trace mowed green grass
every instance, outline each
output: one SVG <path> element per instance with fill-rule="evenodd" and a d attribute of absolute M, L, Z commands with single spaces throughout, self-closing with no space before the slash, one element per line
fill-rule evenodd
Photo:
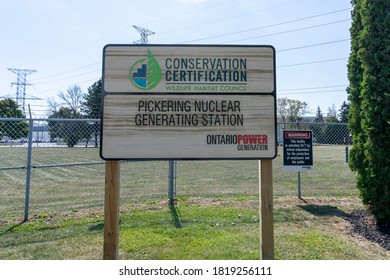
<path fill-rule="evenodd" d="M 131 207 L 123 207 L 120 216 L 119 259 L 151 260 L 221 260 L 240 259 L 247 260 L 260 258 L 259 223 L 257 201 L 241 197 L 240 200 L 183 200 L 178 202 L 176 208 L 170 210 L 165 201 L 144 204 L 135 204 Z M 390 253 L 378 246 L 350 233 L 348 224 L 344 216 L 354 209 L 358 209 L 362 207 L 356 200 L 350 199 L 342 200 L 344 207 L 340 209 L 332 205 L 339 205 L 341 201 L 330 199 L 309 199 L 308 204 L 289 198 L 276 198 L 274 214 L 275 228 L 275 258 L 286 260 L 323 260 L 346 259 L 350 260 L 389 259 Z M 103 217 L 101 212 L 87 211 L 57 216 L 38 215 L 29 222 L 19 225 L 8 224 L 0 227 L 0 259 L 102 259 L 103 249 Z"/>
<path fill-rule="evenodd" d="M 120 258 L 125 259 L 256 259 L 260 258 L 258 199 L 258 161 L 177 161 L 176 188 L 177 208 L 169 209 L 167 203 L 168 161 L 121 162 L 121 191 Z M 103 240 L 104 165 L 105 164 L 71 167 L 33 168 L 31 176 L 30 221 L 19 225 L 24 212 L 25 170 L 0 170 L 0 259 L 102 259 Z M 374 244 L 364 242 L 351 235 L 347 220 L 338 212 L 330 211 L 325 215 L 316 215 L 315 206 L 321 205 L 327 209 L 336 207 L 346 215 L 356 209 L 364 209 L 358 199 L 353 176 L 345 162 L 344 146 L 319 146 L 314 149 L 315 171 L 302 173 L 302 197 L 312 201 L 312 208 L 305 208 L 303 202 L 296 199 L 296 173 L 283 171 L 281 156 L 273 160 L 275 211 L 275 255 L 277 259 L 388 259 L 390 254 Z M 65 163 L 102 162 L 96 148 L 40 148 L 33 150 L 33 166 Z M 1 148 L 0 167 L 25 165 L 26 148 Z"/>
<path fill-rule="evenodd" d="M 96 148 L 34 148 L 32 156 L 32 162 L 33 166 L 80 163 L 102 163 L 98 165 L 40 168 L 33 168 L 31 174 L 30 201 L 30 210 L 32 214 L 75 211 L 103 206 L 104 190 L 104 165 Z M 176 195 L 180 197 L 217 197 L 258 196 L 258 160 L 249 161 L 178 161 L 176 167 Z M 345 162 L 344 146 L 317 146 L 314 150 L 315 167 L 313 172 L 301 172 L 301 191 L 303 197 L 321 196 L 338 197 L 356 197 L 357 193 L 354 182 L 355 178 Z M 121 164 L 121 203 L 125 204 L 143 201 L 149 201 L 166 199 L 168 190 L 168 161 L 143 161 L 141 162 L 126 162 Z M 17 219 L 23 217 L 26 170 L 21 168 L 16 170 L 0 170 L 0 219 Z M 297 196 L 297 172 L 283 172 L 281 155 L 273 161 L 274 183 L 274 196 Z M 27 148 L 0 148 L 0 167 L 21 166 L 26 165 Z"/>

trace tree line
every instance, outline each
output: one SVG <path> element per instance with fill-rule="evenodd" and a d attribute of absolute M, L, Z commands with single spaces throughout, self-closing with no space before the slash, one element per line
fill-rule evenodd
<path fill-rule="evenodd" d="M 67 120 L 62 121 L 57 119 L 99 119 L 101 110 L 101 101 L 102 81 L 100 79 L 88 88 L 87 93 L 83 93 L 80 87 L 76 85 L 69 87 L 66 92 L 61 92 L 57 95 L 63 102 L 64 106 L 61 106 L 52 98 L 47 101 L 51 112 L 48 121 L 50 137 L 57 138 L 61 138 L 70 147 L 74 147 L 81 140 L 85 140 L 87 145 L 90 140 L 93 140 L 95 147 L 98 147 L 100 128 L 100 123 L 96 122 L 78 121 L 80 122 L 66 121 Z"/>
<path fill-rule="evenodd" d="M 54 138 L 61 139 L 66 143 L 68 147 L 74 147 L 81 140 L 85 140 L 88 146 L 88 141 L 93 140 L 96 148 L 98 147 L 100 128 L 100 122 L 76 121 L 69 121 L 69 119 L 99 119 L 101 110 L 101 101 L 102 81 L 100 79 L 88 88 L 87 93 L 83 93 L 80 87 L 76 85 L 69 87 L 66 92 L 60 92 L 58 96 L 62 102 L 62 106 L 51 97 L 48 101 L 50 112 L 48 118 L 48 125 L 50 138 Z M 17 120 L 10 121 L 0 121 L 0 140 L 4 141 L 10 139 L 15 139 L 26 138 L 28 135 L 28 125 L 27 121 Z M 26 118 L 19 106 L 12 98 L 7 98 L 0 101 L 0 118 Z"/>
<path fill-rule="evenodd" d="M 100 130 L 100 124 L 97 122 L 77 121 L 68 121 L 68 119 L 99 119 L 101 112 L 101 101 L 102 81 L 100 79 L 89 87 L 85 94 L 78 85 L 70 86 L 65 92 L 61 92 L 57 95 L 61 103 L 57 102 L 53 97 L 48 99 L 48 104 L 50 112 L 48 118 L 49 133 L 51 138 L 61 139 L 70 147 L 74 147 L 81 140 L 88 142 L 93 141 L 96 147 L 98 146 Z M 312 130 L 317 143 L 330 144 L 349 144 L 349 134 L 345 126 L 333 126 L 329 124 L 342 123 L 347 123 L 347 119 L 349 104 L 344 102 L 341 107 L 338 114 L 334 105 L 328 109 L 328 114 L 324 116 L 319 106 L 313 125 L 308 128 Z M 284 98 L 277 98 L 277 116 L 279 122 L 302 122 L 308 113 L 308 103 L 299 100 Z M 6 137 L 14 139 L 27 137 L 28 131 L 28 123 L 20 121 L 6 124 L 5 122 L 0 122 L 0 139 Z M 0 117 L 12 117 L 25 118 L 15 101 L 11 99 L 0 100 Z"/>
<path fill-rule="evenodd" d="M 315 119 L 308 121 L 304 119 L 308 112 L 308 104 L 299 100 L 284 98 L 278 98 L 277 103 L 277 115 L 279 123 L 292 123 L 284 125 L 284 129 L 299 129 L 299 123 L 301 122 L 310 123 L 305 125 L 305 129 L 312 130 L 314 141 L 319 144 L 339 144 L 352 145 L 351 138 L 347 125 L 345 125 L 348 121 L 349 102 L 348 104 L 345 100 L 338 111 L 334 104 L 328 108 L 328 112 L 325 116 L 319 106 L 317 109 Z"/>

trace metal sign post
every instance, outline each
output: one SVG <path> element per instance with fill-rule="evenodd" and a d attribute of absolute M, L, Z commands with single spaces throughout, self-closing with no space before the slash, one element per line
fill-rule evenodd
<path fill-rule="evenodd" d="M 297 171 L 297 188 L 298 198 L 301 199 L 301 171 L 309 171 L 313 170 L 313 154 L 312 131 L 301 131 L 296 130 L 292 131 L 283 131 L 283 169 L 286 171 Z"/>

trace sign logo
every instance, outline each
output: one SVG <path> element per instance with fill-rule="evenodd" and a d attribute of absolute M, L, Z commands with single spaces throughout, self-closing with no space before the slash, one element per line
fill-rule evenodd
<path fill-rule="evenodd" d="M 157 61 L 154 57 L 148 49 L 148 54 L 147 58 L 140 59 L 133 64 L 130 69 L 130 80 L 136 88 L 143 90 L 149 90 L 155 88 L 159 83 L 161 79 L 161 70 L 160 66 Z"/>

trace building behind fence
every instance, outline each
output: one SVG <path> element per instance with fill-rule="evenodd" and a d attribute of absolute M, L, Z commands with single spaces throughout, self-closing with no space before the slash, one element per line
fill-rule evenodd
<path fill-rule="evenodd" d="M 104 206 L 104 163 L 99 156 L 100 119 L 0 119 L 0 225 L 3 220 L 26 218 L 36 215 L 53 215 L 65 212 L 90 211 L 98 211 Z M 326 123 L 278 123 L 277 130 L 279 143 L 278 156 L 273 162 L 274 182 L 274 196 L 296 196 L 298 179 L 297 172 L 283 172 L 282 153 L 283 149 L 282 130 L 313 130 L 314 154 L 314 171 L 301 173 L 301 191 L 303 197 L 321 196 L 356 196 L 355 176 L 348 167 L 348 149 L 351 144 L 351 139 L 346 124 Z M 196 198 L 209 199 L 247 197 L 258 198 L 258 160 L 233 161 L 176 161 L 176 196 L 183 198 Z M 169 161 L 126 161 L 121 166 L 121 205 L 143 202 L 161 201 L 167 198 Z"/>

